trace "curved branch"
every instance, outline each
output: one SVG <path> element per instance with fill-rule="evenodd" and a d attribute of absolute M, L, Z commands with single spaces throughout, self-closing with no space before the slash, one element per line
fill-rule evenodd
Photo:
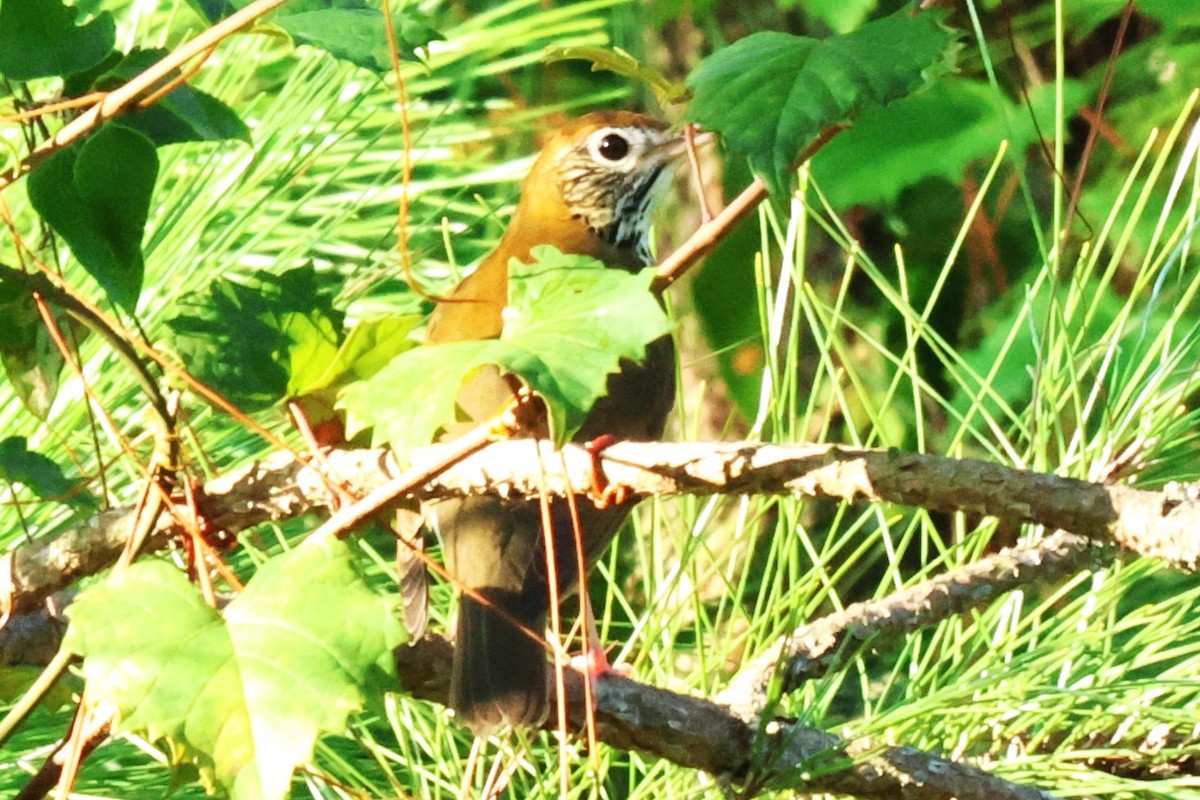
<path fill-rule="evenodd" d="M 949 513 L 962 512 L 1069 531 L 1140 554 L 1160 558 L 1181 569 L 1194 570 L 1200 567 L 1200 487 L 1171 483 L 1161 491 L 1147 491 L 1123 485 L 1107 485 L 1014 468 L 983 461 L 888 450 L 812 444 L 777 445 L 754 442 L 700 443 L 622 443 L 604 450 L 600 462 L 609 481 L 640 495 L 713 494 L 761 494 L 802 496 L 848 502 L 884 502 Z M 591 456 L 579 446 L 564 447 L 564 469 L 546 442 L 514 441 L 498 443 L 466 460 L 423 489 L 418 498 L 485 493 L 535 495 L 541 479 L 552 493 L 586 493 L 592 468 Z M 437 447 L 422 450 L 432 456 Z"/>
<path fill-rule="evenodd" d="M 890 747 L 865 739 L 848 742 L 826 732 L 796 724 L 770 725 L 764 730 L 756 729 L 714 702 L 656 688 L 611 674 L 597 681 L 594 712 L 599 740 L 617 748 L 644 752 L 685 767 L 699 769 L 752 790 L 764 788 L 847 794 L 860 798 L 912 798 L 922 800 L 1047 800 L 1051 795 L 1030 787 L 1012 784 L 974 767 L 905 747 Z M 422 699 L 444 704 L 448 697 L 451 645 L 440 637 L 430 636 L 397 650 L 396 665 L 404 690 Z M 586 721 L 582 677 L 574 671 L 566 671 L 566 687 L 569 724 L 581 730 Z"/>

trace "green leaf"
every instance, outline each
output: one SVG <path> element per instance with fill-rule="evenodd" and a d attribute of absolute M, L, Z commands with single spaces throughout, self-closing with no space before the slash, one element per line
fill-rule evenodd
<path fill-rule="evenodd" d="M 11 385 L 27 409 L 40 418 L 45 419 L 57 392 L 60 376 L 65 360 L 53 342 L 39 314 L 33 297 L 28 290 L 13 283 L 0 281 L 0 318 L 6 321 L 0 327 L 0 359 Z M 64 315 L 56 315 L 60 329 L 69 323 Z"/>
<path fill-rule="evenodd" d="M 327 539 L 318 544 L 303 545 L 264 564 L 242 593 L 221 614 L 205 604 L 199 593 L 177 569 L 162 561 L 140 562 L 82 593 L 73 604 L 65 646 L 85 657 L 83 671 L 90 697 L 117 707 L 119 729 L 173 738 L 189 747 L 233 798 L 285 798 L 293 769 L 308 760 L 319 734 L 343 731 L 347 715 L 360 709 L 392 681 L 392 652 L 404 639 L 393 600 L 375 595 L 363 582 L 346 544 Z"/>
<path fill-rule="evenodd" d="M 687 80 L 696 93 L 685 117 L 719 133 L 732 149 L 746 156 L 755 170 L 777 195 L 790 186 L 791 174 L 803 147 L 829 126 L 848 123 L 864 109 L 887 103 L 912 92 L 926 82 L 926 74 L 944 62 L 952 41 L 951 33 L 939 24 L 940 16 L 926 12 L 914 16 L 907 9 L 843 35 L 821 40 L 775 32 L 755 33 L 708 57 Z"/>
<path fill-rule="evenodd" d="M 133 311 L 143 283 L 144 265 L 141 244 L 158 169 L 158 160 L 153 143 L 142 134 L 121 125 L 108 123 L 81 144 L 68 147 L 57 152 L 30 174 L 28 190 L 31 203 L 44 220 L 65 239 L 77 259 L 99 284 L 113 302 Z"/>
<path fill-rule="evenodd" d="M 596 400 L 605 393 L 607 377 L 618 370 L 620 358 L 642 361 L 648 343 L 670 332 L 671 323 L 649 288 L 655 276 L 652 267 L 637 274 L 606 268 L 597 260 L 562 254 L 553 247 L 543 246 L 532 250 L 537 263 L 532 269 L 516 261 L 510 262 L 509 305 L 500 341 L 512 346 L 499 365 L 522 378 L 549 402 L 553 437 L 560 444 L 570 439 Z"/>
<path fill-rule="evenodd" d="M 353 421 L 346 425 L 336 407 L 338 393 L 346 384 L 372 376 L 397 355 L 416 346 L 409 334 L 423 318 L 417 314 L 361 322 L 353 327 L 332 357 L 322 353 L 322 360 L 312 362 L 313 369 L 293 372 L 289 387 L 289 396 L 295 400 L 318 442 L 325 444 L 340 444 L 346 440 L 346 429 L 362 428 Z"/>
<path fill-rule="evenodd" d="M 0 478 L 10 483 L 21 483 L 39 498 L 77 504 L 90 505 L 90 496 L 78 491 L 80 483 L 67 478 L 59 465 L 44 455 L 30 450 L 24 437 L 14 436 L 0 440 Z"/>
<path fill-rule="evenodd" d="M 265 272 L 257 273 L 254 286 L 220 278 L 209 285 L 207 292 L 187 295 L 180 302 L 181 313 L 167 322 L 175 334 L 175 348 L 193 375 L 245 411 L 262 410 L 319 384 L 327 366 L 336 355 L 344 315 L 333 307 L 334 286 L 331 277 L 305 265 L 278 275 Z"/>
<path fill-rule="evenodd" d="M 320 371 L 310 370 L 303 374 L 294 373 L 291 386 L 296 395 L 309 394 L 372 376 L 399 354 L 417 345 L 408 335 L 423 319 L 416 314 L 399 317 L 392 317 L 361 322 L 352 328 L 333 356 L 322 363 Z"/>
<path fill-rule="evenodd" d="M 121 118 L 121 124 L 142 132 L 158 146 L 187 142 L 237 140 L 251 142 L 249 129 L 234 110 L 214 97 L 183 83 L 158 100 L 154 105 Z M 141 73 L 168 54 L 167 49 L 133 50 L 108 67 L 85 87 L 72 87 L 79 93 L 92 90 L 106 91 L 120 86 Z M 177 70 L 162 79 L 164 84 L 179 77 Z"/>
<path fill-rule="evenodd" d="M 346 413 L 346 435 L 352 437 L 368 427 L 372 429 L 372 441 L 376 444 L 389 444 L 398 454 L 431 443 L 437 431 L 455 419 L 455 400 L 464 381 L 485 364 L 500 363 L 506 349 L 497 339 L 428 345 L 414 349 L 393 360 L 370 379 L 354 383 L 341 391 L 336 407 Z"/>
<path fill-rule="evenodd" d="M 0 6 L 0 73 L 13 80 L 24 81 L 40 77 L 67 76 L 89 69 L 107 58 L 115 42 L 115 24 L 112 15 L 106 11 L 99 13 L 89 22 L 80 26 L 74 24 L 79 10 L 55 0 L 5 0 Z"/>
<path fill-rule="evenodd" d="M 802 0 L 780 0 L 778 4 L 781 9 L 789 9 L 801 4 L 805 12 L 828 25 L 831 30 L 837 33 L 844 33 L 857 28 L 878 5 L 877 0 Z"/>
<path fill-rule="evenodd" d="M 351 385 L 342 394 L 339 404 L 358 425 L 373 425 L 376 442 L 389 442 L 399 453 L 430 443 L 437 431 L 455 418 L 455 399 L 463 382 L 483 366 L 493 364 L 521 378 L 548 402 L 552 434 L 562 444 L 573 435 L 594 403 L 605 391 L 607 376 L 618 370 L 620 359 L 642 360 L 647 344 L 671 330 L 667 316 L 649 290 L 653 269 L 636 274 L 608 268 L 595 259 L 565 255 L 550 246 L 534 248 L 535 264 L 510 261 L 509 302 L 500 339 L 426 345 L 401 354 L 368 380 Z"/>
<path fill-rule="evenodd" d="M 387 73 L 392 67 L 383 14 L 379 9 L 359 0 L 309 0 L 305 2 L 285 6 L 282 13 L 271 20 L 289 33 L 298 44 L 308 44 L 325 50 L 335 57 L 380 73 Z M 406 9 L 393 13 L 393 22 L 400 54 L 403 58 L 416 59 L 418 50 L 425 48 L 432 40 L 444 38 L 415 11 Z"/>
<path fill-rule="evenodd" d="M 854 126 L 832 142 L 812 159 L 812 173 L 834 207 L 840 209 L 857 204 L 892 203 L 904 189 L 931 176 L 958 182 L 966 165 L 975 160 L 993 158 L 1002 140 L 1009 140 L 1010 152 L 1020 156 L 1040 135 L 1033 119 L 1039 120 L 1043 131 L 1052 126 L 1055 87 L 1048 83 L 1031 91 L 1028 105 L 1003 101 L 986 83 L 966 80 L 945 80 L 923 92 L 902 99 L 888 106 L 867 111 Z M 1067 81 L 1063 89 L 1065 107 L 1074 109 L 1086 103 L 1089 89 L 1081 82 Z"/>

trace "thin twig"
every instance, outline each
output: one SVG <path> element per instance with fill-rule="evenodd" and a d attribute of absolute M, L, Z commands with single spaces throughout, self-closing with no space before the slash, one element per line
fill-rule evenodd
<path fill-rule="evenodd" d="M 203 52 L 199 56 L 192 64 L 183 69 L 170 80 L 137 102 L 138 108 L 147 108 L 155 104 L 167 95 L 184 84 L 197 74 L 207 60 L 215 51 L 219 43 L 214 43 Z"/>
<path fill-rule="evenodd" d="M 1061 229 L 1064 239 L 1069 235 L 1082 195 L 1084 179 L 1093 154 L 1096 139 L 1103 125 L 1103 115 L 1109 98 L 1117 60 L 1123 51 L 1129 23 L 1136 6 L 1134 0 L 1127 0 L 1121 14 L 1117 30 L 1113 37 L 1112 49 L 1106 64 L 1101 86 L 1092 115 L 1085 116 L 1085 120 L 1089 123 L 1088 133 L 1079 158 L 1079 163 L 1069 198 L 1068 206 Z"/>
<path fill-rule="evenodd" d="M 768 195 L 766 184 L 761 178 L 756 178 L 712 220 L 703 224 L 678 248 L 659 264 L 651 290 L 660 294 L 690 268 L 719 244 L 738 222 L 756 208 Z"/>
<path fill-rule="evenodd" d="M 714 217 L 708 202 L 702 171 L 697 152 L 696 139 L 696 127 L 694 123 L 688 123 L 683 129 L 687 146 L 686 151 L 688 157 L 692 179 L 701 212 L 701 223 L 705 224 L 712 221 Z"/>
<path fill-rule="evenodd" d="M 0 116 L 0 124 L 13 124 L 28 120 L 34 120 L 47 115 L 91 105 L 105 97 L 106 92 L 92 92 L 85 95 L 40 105 L 9 115 Z"/>
<path fill-rule="evenodd" d="M 56 746 L 49 757 L 13 800 L 40 800 L 57 785 L 69 760 L 73 758 L 85 758 L 107 738 L 112 718 L 112 714 L 90 718 L 77 739 L 65 739 Z"/>
<path fill-rule="evenodd" d="M 658 265 L 656 277 L 651 287 L 654 292 L 661 293 L 683 274 L 712 250 L 729 234 L 736 224 L 756 208 L 769 194 L 766 184 L 761 178 L 756 177 L 735 199 L 712 220 L 703 224 L 676 250 Z M 797 167 L 806 162 L 844 129 L 846 125 L 834 125 L 823 130 L 814 141 L 807 146 L 796 162 Z"/>
<path fill-rule="evenodd" d="M 398 499 L 434 479 L 446 470 L 488 445 L 506 436 L 505 430 L 511 430 L 515 425 L 511 418 L 511 406 L 497 418 L 497 422 L 479 426 L 445 446 L 445 450 L 430 462 L 413 467 L 375 489 L 359 501 L 338 509 L 305 540 L 310 544 L 316 544 L 330 537 L 339 535 L 351 529 L 373 514 L 391 505 Z"/>

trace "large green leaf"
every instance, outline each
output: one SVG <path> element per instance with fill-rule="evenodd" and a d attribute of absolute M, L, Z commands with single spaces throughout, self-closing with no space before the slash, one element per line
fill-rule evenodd
<path fill-rule="evenodd" d="M 732 149 L 747 156 L 753 168 L 777 194 L 790 184 L 790 174 L 804 146 L 829 126 L 848 122 L 864 109 L 893 101 L 924 85 L 930 72 L 946 61 L 953 35 L 940 25 L 940 16 L 929 12 L 914 15 L 906 9 L 850 33 L 821 40 L 775 32 L 761 32 L 746 37 L 706 59 L 687 81 L 696 92 L 685 116 L 718 133 Z"/>
<path fill-rule="evenodd" d="M 993 157 L 1002 141 L 1008 140 L 1012 152 L 1018 157 L 1052 125 L 1056 87 L 1048 83 L 1031 91 L 1027 104 L 998 99 L 994 90 L 982 81 L 944 80 L 924 91 L 901 99 L 888 106 L 867 110 L 852 128 L 834 140 L 813 158 L 811 171 L 833 206 L 840 209 L 856 204 L 892 203 L 902 190 L 928 177 L 942 177 L 956 183 L 969 162 Z M 1062 87 L 1067 109 L 1084 105 L 1089 89 L 1081 82 L 1069 81 Z"/>
<path fill-rule="evenodd" d="M 283 798 L 287 793 L 293 768 L 307 760 L 320 733 L 343 731 L 346 718 L 391 684 L 392 651 L 404 637 L 393 601 L 374 594 L 364 583 L 345 544 L 328 539 L 317 545 L 304 545 L 263 565 L 241 594 L 221 614 L 204 603 L 200 594 L 177 569 L 162 561 L 140 562 L 82 593 L 73 605 L 65 646 L 85 657 L 83 668 L 89 697 L 117 708 L 119 729 L 175 739 L 186 745 L 235 800 Z"/>
<path fill-rule="evenodd" d="M 31 203 L 42 217 L 70 246 L 76 258 L 100 285 L 112 301 L 130 310 L 135 308 L 144 277 L 144 264 L 141 244 L 158 169 L 158 160 L 153 143 L 140 132 L 109 122 L 81 144 L 59 150 L 30 174 L 28 190 Z"/>
<path fill-rule="evenodd" d="M 90 22 L 79 26 L 75 25 L 78 9 L 55 0 L 5 0 L 0 6 L 0 72 L 11 79 L 23 81 L 41 77 L 67 76 L 89 69 L 102 61 L 110 52 L 115 40 L 115 24 L 112 15 L 106 11 L 99 13 Z"/>
<path fill-rule="evenodd" d="M 548 402 L 553 437 L 560 443 L 569 439 L 597 398 L 604 393 L 607 377 L 618 369 L 620 359 L 641 360 L 647 343 L 669 332 L 670 322 L 649 289 L 654 270 L 634 274 L 606 267 L 595 259 L 566 255 L 549 246 L 534 249 L 535 263 L 530 265 L 514 259 L 510 264 L 510 298 L 500 339 L 423 346 L 401 354 L 369 379 L 347 387 L 338 403 L 357 425 L 373 425 L 376 442 L 387 442 L 400 452 L 429 443 L 438 429 L 455 419 L 455 399 L 464 380 L 485 365 L 492 364 L 520 377 Z"/>
<path fill-rule="evenodd" d="M 318 385 L 338 351 L 344 315 L 333 307 L 334 286 L 331 277 L 306 265 L 278 274 L 259 272 L 252 286 L 225 278 L 212 281 L 206 292 L 189 295 L 180 302 L 181 312 L 168 322 L 175 335 L 175 347 L 192 375 L 247 412 L 261 410 Z"/>
<path fill-rule="evenodd" d="M 553 434 L 560 443 L 570 438 L 594 403 L 605 392 L 607 377 L 618 370 L 620 358 L 641 361 L 648 343 L 671 331 L 670 321 L 649 288 L 654 278 L 653 268 L 634 274 L 607 268 L 595 260 L 565 255 L 548 246 L 534 249 L 537 266 L 530 269 L 516 262 L 510 263 L 509 302 L 500 342 L 511 347 L 499 365 L 522 378 L 549 402 Z"/>

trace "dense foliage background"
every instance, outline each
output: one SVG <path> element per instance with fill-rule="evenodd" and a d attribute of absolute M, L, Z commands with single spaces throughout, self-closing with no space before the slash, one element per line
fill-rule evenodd
<path fill-rule="evenodd" d="M 956 67 L 908 98 L 864 112 L 801 171 L 794 195 L 777 195 L 668 295 L 681 346 L 681 398 L 668 438 L 833 442 L 975 457 L 1062 475 L 1150 487 L 1200 478 L 1196 431 L 1200 316 L 1195 259 L 1200 9 L 1190 0 L 953 3 L 945 22 L 960 33 Z M 40 260 L 183 366 L 221 386 L 261 427 L 300 449 L 304 445 L 275 398 L 310 379 L 270 366 L 304 360 L 270 337 L 311 342 L 298 329 L 326 332 L 428 311 L 398 257 L 397 211 L 405 159 L 388 48 L 313 46 L 298 20 L 261 25 L 225 40 L 188 83 L 234 110 L 245 127 L 209 108 L 206 131 L 158 140 L 156 174 L 112 173 L 123 193 L 153 192 L 141 248 L 145 275 L 139 292 L 79 268 L 34 172 L 3 189 L 0 262 L 11 268 Z M 766 711 L 851 737 L 871 736 L 976 763 L 1001 776 L 1068 796 L 1198 798 L 1195 714 L 1200 666 L 1200 582 L 1149 560 L 1112 558 L 1103 568 L 1005 595 L 986 608 L 875 649 L 869 639 Z M 406 233 L 413 275 L 427 293 L 443 292 L 498 240 L 541 132 L 564 117 L 596 108 L 631 107 L 680 118 L 644 84 L 578 60 L 548 60 L 545 48 L 619 47 L 679 83 L 708 55 L 749 34 L 770 29 L 825 38 L 902 8 L 888 0 L 741 2 L 433 2 L 405 3 L 400 24 L 412 161 Z M 1044 532 L 966 515 L 777 498 L 720 497 L 646 501 L 592 577 L 604 635 L 641 682 L 716 698 L 742 664 L 803 621 L 894 590 Z M 65 369 L 26 294 L 2 282 L 0 344 L 9 381 L 0 385 L 1 540 L 8 549 L 73 528 L 102 509 L 137 502 L 148 424 L 139 379 L 106 341 L 65 325 L 84 379 Z M 720 797 L 721 782 L 658 759 L 524 731 L 480 747 L 439 708 L 399 693 L 353 716 L 344 735 L 324 738 L 292 786 L 293 797 L 475 796 L 502 774 L 510 797 L 556 796 L 564 770 L 573 796 Z M 115 738 L 84 763 L 76 790 L 91 797 L 201 797 L 203 780 L 173 746 L 142 732 Z M 200 481 L 278 449 L 265 435 L 186 389 L 179 400 L 186 466 Z M 78 3 L 80 18 L 111 19 L 117 49 L 177 47 L 229 10 L 220 3 Z M 14 796 L 69 725 L 72 705 L 54 696 L 2 747 L 0 793 Z M 306 517 L 246 532 L 226 559 L 241 578 L 316 527 Z M 22 74 L 0 55 L 0 111 L 8 115 L 77 91 L 68 80 Z M 391 535 L 377 529 L 351 541 L 364 584 L 386 594 L 394 584 Z M 4 122 L 5 171 L 71 117 L 65 113 Z M 685 239 L 699 218 L 684 180 L 659 225 L 661 254 Z M 751 179 L 743 158 L 708 156 L 704 172 L 731 197 Z M 5 666 L 1 674 L 8 699 L 20 697 L 37 668 Z M 433 587 L 432 626 L 444 631 L 453 593 L 444 583 Z M 168 368 L 163 384 L 185 386 Z"/>

